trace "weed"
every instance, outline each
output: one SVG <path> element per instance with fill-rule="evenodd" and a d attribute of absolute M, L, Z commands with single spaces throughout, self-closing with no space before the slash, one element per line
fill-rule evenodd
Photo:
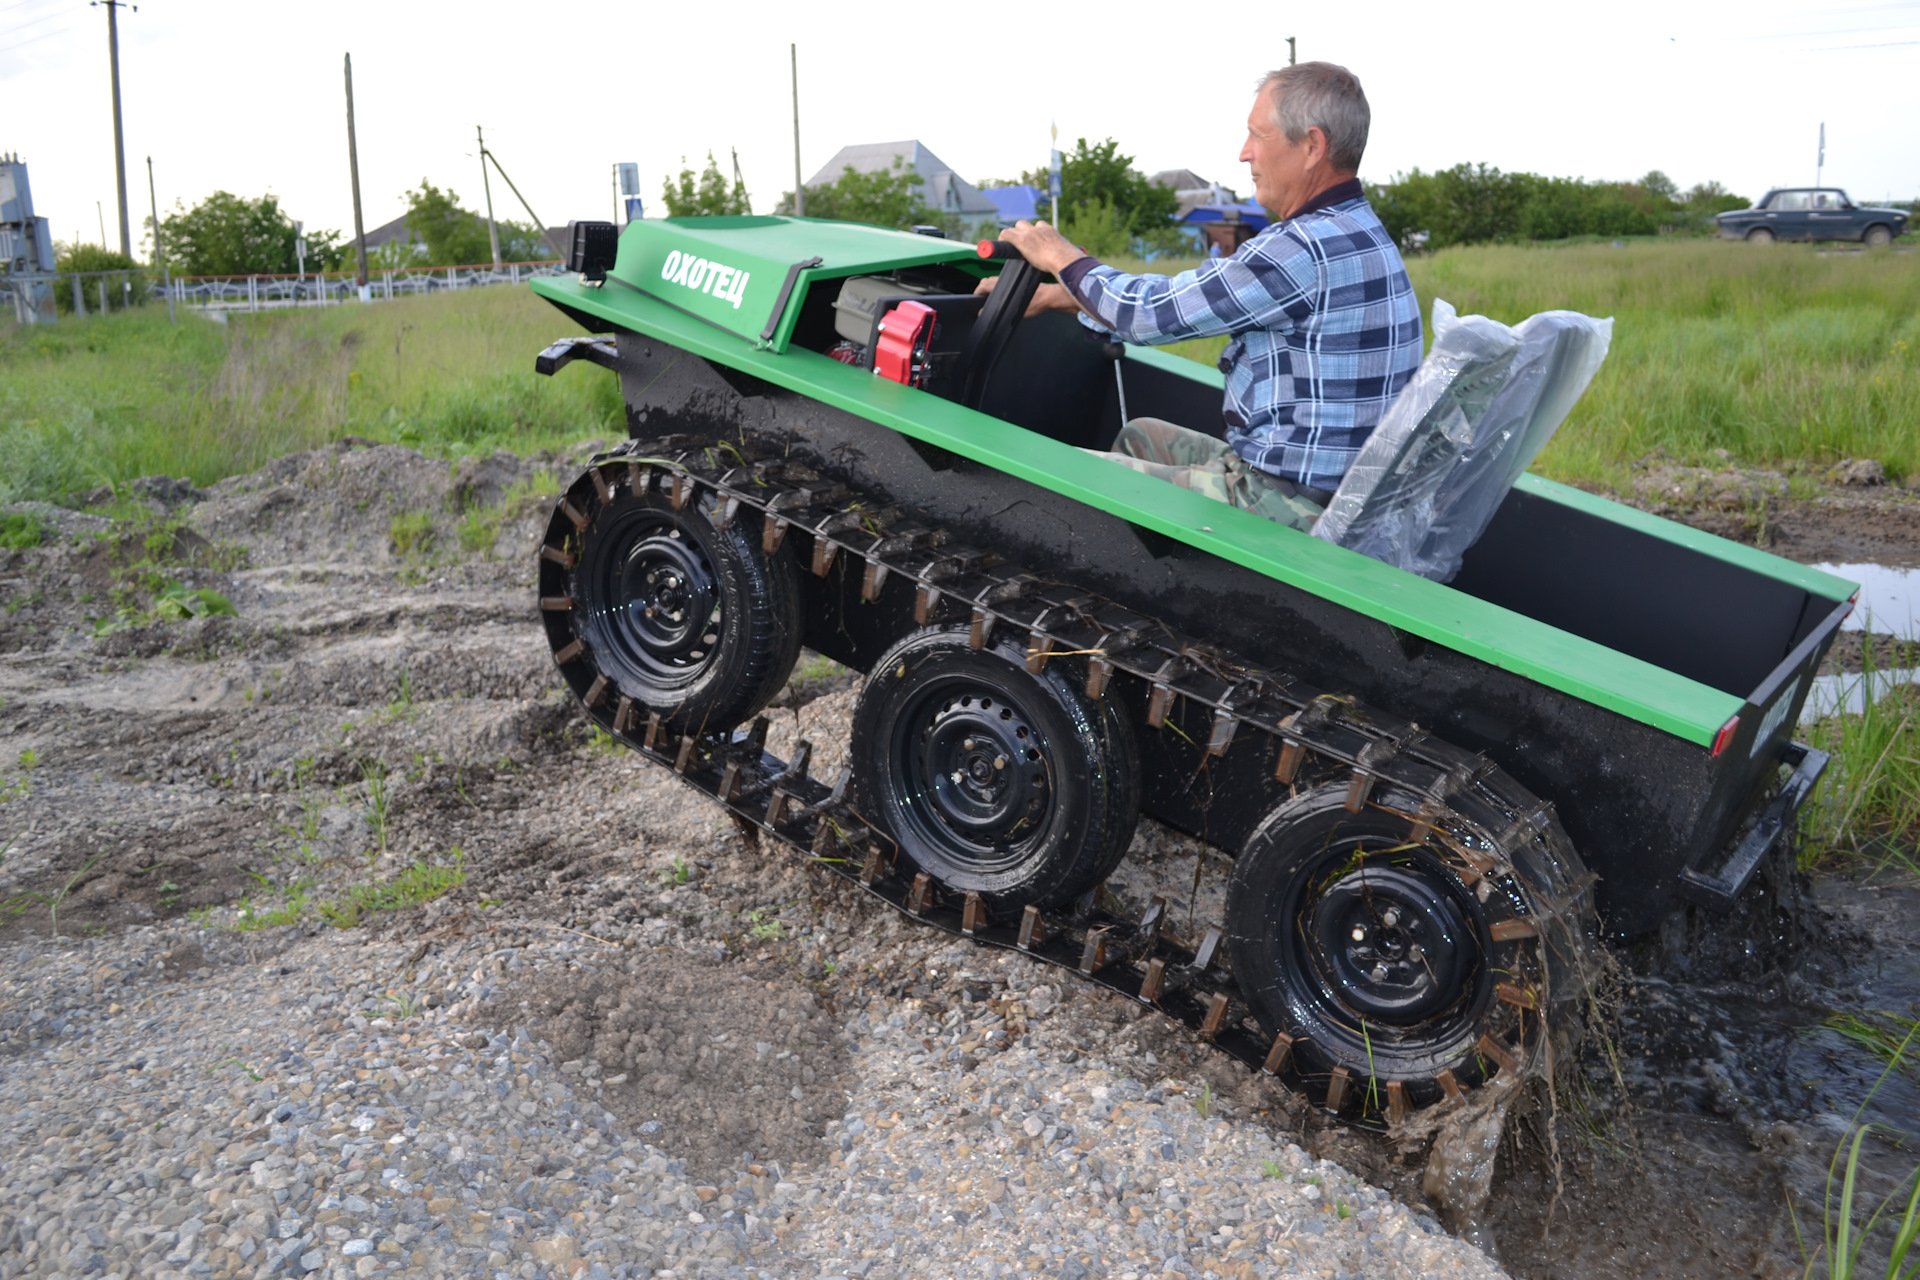
<path fill-rule="evenodd" d="M 1920 870 L 1907 850 L 1920 830 L 1920 762 L 1911 746 L 1920 730 L 1920 699 L 1905 689 L 1895 689 L 1878 698 L 1871 696 L 1878 686 L 1874 647 L 1867 645 L 1859 678 L 1864 695 L 1860 714 L 1838 713 L 1807 726 L 1810 744 L 1832 753 L 1832 764 L 1822 787 L 1814 793 L 1804 820 L 1808 836 L 1800 851 L 1803 870 L 1831 852 L 1860 859 L 1903 862 L 1909 870 Z"/>
<path fill-rule="evenodd" d="M 409 1020 L 419 1015 L 424 1007 L 414 992 L 389 989 L 382 995 L 379 1007 L 367 1010 L 371 1014 L 397 1023 Z"/>
<path fill-rule="evenodd" d="M 1347 1220 L 1352 1216 L 1353 1210 L 1351 1206 L 1345 1201 L 1337 1201 L 1335 1207 L 1335 1212 L 1337 1217 L 1341 1220 Z"/>
<path fill-rule="evenodd" d="M 691 880 L 692 869 L 689 863 L 681 855 L 676 855 L 670 867 L 660 873 L 663 884 L 675 887 L 686 885 Z"/>
<path fill-rule="evenodd" d="M 615 755 L 621 754 L 625 748 L 618 739 L 597 724 L 589 723 L 589 749 L 596 754 Z"/>
<path fill-rule="evenodd" d="M 510 509 L 534 499 L 546 499 L 556 496 L 563 490 L 558 473 L 549 469 L 541 469 L 534 472 L 525 479 L 512 485 L 503 497 L 503 507 Z"/>
<path fill-rule="evenodd" d="M 88 858 L 67 880 L 57 892 L 44 898 L 49 911 L 49 922 L 51 931 L 57 936 L 59 932 L 58 919 L 58 912 L 61 905 L 94 867 L 106 856 L 105 851 L 100 851 Z"/>
<path fill-rule="evenodd" d="M 1261 1176 L 1266 1179 L 1279 1179 L 1285 1177 L 1285 1171 L 1283 1167 L 1278 1161 L 1271 1159 L 1262 1160 L 1261 1171 Z"/>
<path fill-rule="evenodd" d="M 462 549 L 470 553 L 487 553 L 493 549 L 497 541 L 503 513 L 500 507 L 470 509 L 462 519 L 457 530 L 458 542 Z"/>
<path fill-rule="evenodd" d="M 353 886 L 346 895 L 318 905 L 319 916 L 336 928 L 354 928 L 368 913 L 391 911 L 420 906 L 437 899 L 466 881 L 463 850 L 456 847 L 449 851 L 449 862 L 444 865 L 415 861 L 388 880 Z"/>
<path fill-rule="evenodd" d="M 377 759 L 362 760 L 360 767 L 366 790 L 367 812 L 369 825 L 376 844 L 369 852 L 369 861 L 375 860 L 386 853 L 391 806 L 391 793 L 386 766 Z"/>
<path fill-rule="evenodd" d="M 244 1060 L 237 1057 L 229 1057 L 215 1064 L 212 1070 L 217 1071 L 232 1067 L 237 1067 L 255 1083 L 263 1082 L 265 1078 L 263 1074 Z"/>
<path fill-rule="evenodd" d="M 783 926 L 780 920 L 763 908 L 754 908 L 745 913 L 744 919 L 748 926 L 748 937 L 754 941 L 774 941 L 780 939 L 784 934 Z"/>
<path fill-rule="evenodd" d="M 1907 1060 L 1906 1049 L 1920 1034 L 1920 1019 L 1891 1011 L 1876 1010 L 1864 1012 L 1834 1011 L 1821 1025 L 1856 1044 L 1884 1063 L 1888 1069 L 1903 1069 L 1920 1079 L 1920 1061 Z"/>
<path fill-rule="evenodd" d="M 1197 1114 L 1203 1119 L 1210 1119 L 1213 1106 L 1213 1094 L 1211 1082 L 1204 1082 L 1200 1093 L 1194 1101 L 1194 1108 Z"/>
<path fill-rule="evenodd" d="M 414 695 L 409 672 L 403 671 L 399 675 L 396 693 L 384 709 L 383 720 L 389 723 L 396 721 L 411 720 L 415 713 Z"/>
<path fill-rule="evenodd" d="M 1824 1257 L 1828 1280 L 1847 1280 L 1865 1274 L 1860 1268 L 1862 1250 L 1896 1199 L 1891 1196 L 1875 1207 L 1862 1223 L 1855 1223 L 1855 1203 L 1862 1146 L 1875 1125 L 1858 1125 L 1859 1117 L 1890 1074 L 1900 1067 L 1920 1033 L 1920 1020 L 1905 1019 L 1905 1033 L 1885 1052 L 1886 1066 L 1855 1112 L 1851 1138 L 1837 1147 L 1830 1165 L 1823 1205 L 1822 1236 L 1818 1250 L 1808 1258 L 1805 1275 L 1811 1277 Z M 1886 1219 L 1893 1228 L 1884 1280 L 1915 1280 L 1920 1268 L 1908 1267 L 1905 1261 L 1920 1236 L 1920 1169 L 1915 1169 L 1905 1207 L 1896 1211 L 1899 1216 Z M 1796 1238 L 1801 1237 L 1797 1211 L 1792 1217 Z M 1838 1204 L 1834 1196 L 1836 1174 L 1840 1181 Z"/>
<path fill-rule="evenodd" d="M 21 550 L 37 546 L 43 541 L 44 529 L 38 519 L 31 514 L 0 514 L 0 548 Z"/>
<path fill-rule="evenodd" d="M 412 559 L 424 554 L 430 547 L 434 538 L 433 516 L 424 511 L 401 512 L 392 518 L 389 529 L 390 546 L 394 555 L 403 559 Z"/>
<path fill-rule="evenodd" d="M 112 616 L 93 620 L 92 632 L 97 638 L 156 622 L 182 621 L 197 617 L 218 615 L 233 616 L 237 612 L 228 597 L 209 588 L 192 588 L 155 576 L 142 580 L 151 592 L 152 604 L 145 608 L 136 607 L 124 592 L 115 592 L 121 602 Z"/>

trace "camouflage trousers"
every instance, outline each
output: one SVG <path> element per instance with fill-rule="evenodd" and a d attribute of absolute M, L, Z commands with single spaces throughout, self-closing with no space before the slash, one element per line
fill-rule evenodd
<path fill-rule="evenodd" d="M 1326 491 L 1309 489 L 1251 466 L 1221 439 L 1152 417 L 1132 418 L 1118 435 L 1113 452 L 1089 451 L 1134 470 L 1161 479 L 1297 529 L 1309 530 L 1325 508 Z"/>

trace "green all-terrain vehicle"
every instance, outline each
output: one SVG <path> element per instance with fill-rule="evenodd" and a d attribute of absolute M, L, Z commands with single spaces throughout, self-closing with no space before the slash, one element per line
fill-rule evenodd
<path fill-rule="evenodd" d="M 1001 265 L 950 240 L 775 216 L 574 225 L 571 274 L 533 287 L 595 336 L 560 340 L 538 357 L 543 373 L 583 358 L 619 374 L 632 439 L 594 460 L 557 505 L 539 552 L 541 613 L 559 670 L 597 724 L 731 809 L 926 922 L 1061 964 L 1186 1023 L 1205 1039 L 1351 1118 L 1387 1122 L 1536 1061 L 1548 1021 L 1574 1009 L 1594 942 L 1646 936 L 1685 901 L 1728 907 L 1785 839 L 1826 758 L 1790 740 L 1814 670 L 1850 607 L 1852 584 L 1529 475 L 1519 478 L 1445 586 L 1080 452 L 1108 445 L 1129 413 L 1200 426 L 1220 423 L 1221 375 L 1190 360 L 1100 342 L 1059 312 L 1022 319 L 1038 273 L 1016 259 L 984 301 L 973 286 Z M 1100 884 L 1120 863 L 1141 814 L 1196 836 L 1235 859 L 1224 921 L 1182 937 L 1157 902 L 1127 916 Z M 756 714 L 780 690 L 804 645 L 868 675 L 852 718 L 850 768 L 835 780 L 809 777 L 809 748 L 775 759 Z"/>

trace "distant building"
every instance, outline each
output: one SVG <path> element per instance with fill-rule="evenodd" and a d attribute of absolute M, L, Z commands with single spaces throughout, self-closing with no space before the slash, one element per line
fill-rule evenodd
<path fill-rule="evenodd" d="M 916 139 L 908 141 L 861 144 L 841 148 L 805 185 L 810 188 L 833 183 L 850 167 L 857 173 L 885 173 L 897 163 L 922 177 L 921 198 L 939 215 L 956 217 L 965 223 L 1001 219 L 997 204 L 959 175 Z"/>

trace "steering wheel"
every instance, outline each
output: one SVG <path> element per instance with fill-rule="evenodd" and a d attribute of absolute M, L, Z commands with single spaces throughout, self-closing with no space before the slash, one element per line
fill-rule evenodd
<path fill-rule="evenodd" d="M 1026 261 L 1010 243 L 1003 241 L 980 241 L 977 252 L 984 259 L 1008 261 L 994 290 L 989 294 L 973 326 L 963 358 L 966 374 L 961 403 L 978 409 L 988 387 L 993 370 L 1009 344 L 1012 335 L 1043 280 L 1043 274 Z"/>

